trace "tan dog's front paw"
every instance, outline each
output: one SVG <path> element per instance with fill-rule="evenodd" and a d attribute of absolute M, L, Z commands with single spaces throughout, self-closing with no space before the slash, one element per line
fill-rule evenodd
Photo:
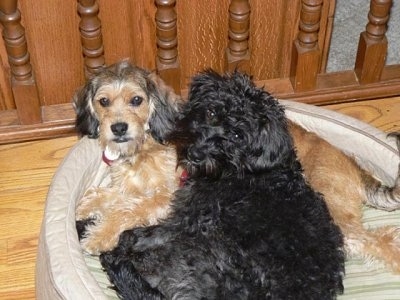
<path fill-rule="evenodd" d="M 91 218 L 97 218 L 101 215 L 99 203 L 103 202 L 103 196 L 101 192 L 97 188 L 93 188 L 89 190 L 85 193 L 85 194 L 78 202 L 76 209 L 76 215 L 75 219 L 78 220 L 83 220 Z"/>
<path fill-rule="evenodd" d="M 87 253 L 91 255 L 98 255 L 103 252 L 109 251 L 116 247 L 118 240 L 118 235 L 106 235 L 96 228 L 94 231 L 88 231 L 85 237 L 80 241 L 82 249 Z"/>

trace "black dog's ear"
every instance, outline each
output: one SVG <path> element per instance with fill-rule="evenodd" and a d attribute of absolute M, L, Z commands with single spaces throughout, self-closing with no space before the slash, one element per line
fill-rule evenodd
<path fill-rule="evenodd" d="M 90 79 L 87 83 L 76 92 L 73 98 L 73 105 L 76 113 L 76 117 L 75 126 L 79 134 L 83 136 L 86 135 L 91 138 L 97 138 L 98 136 L 99 121 L 96 116 L 94 111 L 93 104 L 93 99 L 95 92 L 94 84 Z"/>
<path fill-rule="evenodd" d="M 182 100 L 180 96 L 176 94 L 172 88 L 165 84 L 165 83 L 156 73 L 151 73 L 147 78 L 147 86 L 149 94 L 150 107 L 150 111 L 148 123 L 149 129 L 151 134 L 155 140 L 161 143 L 165 142 L 167 136 L 173 131 L 175 122 L 182 104 Z"/>
<path fill-rule="evenodd" d="M 253 152 L 251 166 L 254 170 L 262 170 L 268 168 L 272 168 L 276 166 L 288 166 L 292 164 L 296 158 L 292 139 L 289 132 L 287 124 L 287 119 L 285 115 L 283 106 L 280 105 L 277 100 L 266 92 L 260 89 L 257 89 L 260 95 L 256 96 L 257 101 L 253 102 L 253 110 L 258 117 L 254 122 L 258 122 L 259 132 L 253 132 L 257 136 L 252 140 L 256 143 L 253 148 L 255 152 Z"/>

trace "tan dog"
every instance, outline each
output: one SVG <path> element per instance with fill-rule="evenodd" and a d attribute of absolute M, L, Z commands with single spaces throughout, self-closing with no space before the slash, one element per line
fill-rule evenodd
<path fill-rule="evenodd" d="M 103 157 L 110 165 L 111 183 L 108 187 L 93 188 L 89 190 L 77 204 L 76 213 L 77 227 L 80 234 L 82 249 L 91 254 L 96 254 L 113 248 L 117 244 L 120 233 L 135 226 L 156 224 L 157 220 L 166 216 L 169 210 L 169 203 L 172 193 L 176 190 L 179 178 L 176 167 L 176 149 L 163 144 L 164 135 L 171 129 L 181 99 L 156 75 L 131 65 L 124 61 L 106 68 L 87 82 L 84 87 L 77 92 L 74 98 L 74 103 L 77 114 L 76 126 L 80 134 L 99 139 L 100 147 L 104 150 Z"/>
<path fill-rule="evenodd" d="M 323 194 L 335 223 L 339 226 L 345 238 L 346 251 L 348 255 L 362 256 L 369 261 L 379 260 L 385 262 L 388 268 L 396 273 L 400 273 L 400 227 L 388 226 L 375 229 L 366 229 L 362 223 L 362 206 L 367 205 L 379 209 L 390 211 L 400 208 L 400 179 L 399 174 L 393 188 L 385 186 L 366 171 L 360 168 L 354 160 L 315 134 L 308 131 L 290 121 L 289 127 L 297 149 L 297 153 L 307 178 L 313 188 Z M 399 149 L 400 144 L 397 139 Z"/>

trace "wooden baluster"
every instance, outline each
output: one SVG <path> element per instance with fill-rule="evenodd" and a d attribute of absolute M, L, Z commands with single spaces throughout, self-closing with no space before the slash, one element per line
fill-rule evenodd
<path fill-rule="evenodd" d="M 237 68 L 248 73 L 251 73 L 250 66 L 250 55 L 248 43 L 249 37 L 250 11 L 250 5 L 248 0 L 232 0 L 229 7 L 229 38 L 228 47 L 226 50 L 225 63 L 227 71 L 232 71 Z"/>
<path fill-rule="evenodd" d="M 81 18 L 79 25 L 81 40 L 82 50 L 84 57 L 85 71 L 85 75 L 87 78 L 94 74 L 98 73 L 105 65 L 104 51 L 101 28 L 101 21 L 98 17 L 99 10 L 99 6 L 96 0 L 78 0 L 78 12 Z"/>
<path fill-rule="evenodd" d="M 178 41 L 177 34 L 177 15 L 175 9 L 176 0 L 157 0 L 155 1 L 157 9 L 155 14 L 156 28 L 157 54 L 156 60 L 157 68 L 161 77 L 165 80 L 167 84 L 171 85 L 177 93 L 180 93 L 180 68 L 178 56 L 178 50 L 177 45 Z"/>
<path fill-rule="evenodd" d="M 370 5 L 370 10 L 368 16 L 369 22 L 366 27 L 366 31 L 362 32 L 360 35 L 355 65 L 354 69 L 360 83 L 363 84 L 376 82 L 380 80 L 381 74 L 384 67 L 387 53 L 388 42 L 385 35 L 389 18 L 390 9 L 392 4 L 392 0 L 371 0 Z"/>
<path fill-rule="evenodd" d="M 317 75 L 320 65 L 321 52 L 318 45 L 318 36 L 320 23 L 321 11 L 323 0 L 302 0 L 302 5 L 300 15 L 299 28 L 299 32 L 294 44 L 292 56 L 290 77 L 295 91 L 308 91 L 316 88 Z"/>
<path fill-rule="evenodd" d="M 3 37 L 11 71 L 11 82 L 13 95 L 20 123 L 23 125 L 36 124 L 41 122 L 41 110 L 39 96 L 30 61 L 30 55 L 28 50 L 24 27 L 21 24 L 21 14 L 17 6 L 17 0 L 11 0 L 7 1 L 0 1 L 0 21 L 3 27 Z"/>

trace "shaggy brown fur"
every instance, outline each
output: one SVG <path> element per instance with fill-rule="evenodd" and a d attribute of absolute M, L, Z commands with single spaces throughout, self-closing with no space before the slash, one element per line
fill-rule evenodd
<path fill-rule="evenodd" d="M 366 205 L 384 210 L 394 210 L 400 208 L 400 178 L 398 177 L 394 187 L 384 186 L 365 170 L 361 169 L 354 160 L 312 132 L 308 132 L 298 125 L 291 122 L 290 129 L 297 151 L 299 159 L 304 169 L 305 174 L 312 187 L 323 194 L 331 214 L 335 222 L 340 228 L 345 237 L 345 246 L 349 256 L 361 256 L 370 261 L 379 260 L 385 262 L 388 268 L 396 273 L 400 273 L 400 228 L 393 225 L 375 229 L 366 229 L 362 223 L 362 206 Z"/>
<path fill-rule="evenodd" d="M 98 139 L 101 147 L 105 152 L 118 156 L 116 160 L 110 163 L 111 184 L 107 187 L 91 188 L 78 203 L 76 210 L 76 220 L 86 222 L 81 243 L 83 249 L 90 254 L 94 254 L 113 249 L 117 243 L 120 233 L 135 226 L 156 224 L 157 220 L 166 216 L 169 210 L 169 204 L 172 193 L 176 190 L 179 178 L 176 167 L 176 148 L 162 144 L 164 133 L 168 131 L 178 110 L 180 98 L 156 75 L 131 65 L 125 61 L 118 64 L 110 66 L 88 81 L 84 87 L 76 94 L 74 102 L 77 113 L 77 129 L 83 135 Z"/>

